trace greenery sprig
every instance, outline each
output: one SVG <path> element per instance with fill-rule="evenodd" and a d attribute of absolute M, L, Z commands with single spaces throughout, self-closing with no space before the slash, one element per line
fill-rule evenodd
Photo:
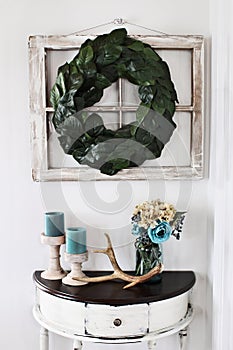
<path fill-rule="evenodd" d="M 145 160 L 159 158 L 165 145 L 169 140 L 176 126 L 173 120 L 177 95 L 172 81 L 167 63 L 147 44 L 128 36 L 126 30 L 124 28 L 115 30 L 108 34 L 98 36 L 93 40 L 87 39 L 71 62 L 59 67 L 56 81 L 51 91 L 50 100 L 54 109 L 53 121 L 61 146 L 65 153 L 72 155 L 77 162 L 98 169 L 104 174 L 113 175 L 122 169 L 140 166 Z M 136 120 L 116 130 L 112 130 L 105 127 L 102 117 L 96 113 L 88 113 L 84 110 L 100 101 L 105 90 L 120 78 L 123 78 L 134 84 L 139 86 L 138 93 L 141 102 L 136 112 Z"/>

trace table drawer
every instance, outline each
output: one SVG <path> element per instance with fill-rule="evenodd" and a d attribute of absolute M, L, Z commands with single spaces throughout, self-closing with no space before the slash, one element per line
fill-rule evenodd
<path fill-rule="evenodd" d="M 88 304 L 86 312 L 86 323 L 85 321 L 86 334 L 95 336 L 108 338 L 123 337 L 132 337 L 141 336 L 146 334 L 148 330 L 148 304 L 143 304 L 123 306 L 117 306 L 117 307 L 105 305 L 100 305 Z"/>

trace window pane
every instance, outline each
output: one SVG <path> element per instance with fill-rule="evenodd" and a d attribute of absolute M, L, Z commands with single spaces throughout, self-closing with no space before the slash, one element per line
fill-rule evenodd
<path fill-rule="evenodd" d="M 161 50 L 159 49 L 155 51 L 167 62 L 171 73 L 171 77 L 176 89 L 178 97 L 179 104 L 191 105 L 192 101 L 191 95 L 192 93 L 192 50 Z"/>
<path fill-rule="evenodd" d="M 55 82 L 58 68 L 67 62 L 70 62 L 74 57 L 78 51 L 78 49 L 60 50 L 55 50 L 47 49 L 46 52 L 46 66 L 47 82 L 46 84 L 47 106 L 51 106 L 51 104 L 49 100 L 50 92 L 51 89 Z"/>
<path fill-rule="evenodd" d="M 138 96 L 138 86 L 131 83 L 125 79 L 123 79 L 122 82 L 122 89 L 123 105 L 126 106 L 135 106 L 137 107 L 140 103 L 141 102 Z"/>
<path fill-rule="evenodd" d="M 57 134 L 51 121 L 52 117 L 52 113 L 49 113 L 49 117 L 48 128 L 49 128 L 48 135 L 48 163 L 50 170 L 51 168 L 76 167 L 84 167 L 77 162 L 73 159 L 72 155 L 66 155 L 60 145 L 58 138 L 59 135 Z M 114 130 L 118 129 L 119 126 L 118 113 L 114 112 L 97 112 L 102 118 L 104 122 L 106 128 Z M 90 114 L 93 112 L 89 112 L 89 116 Z"/>
<path fill-rule="evenodd" d="M 166 144 L 164 149 L 160 158 L 151 161 L 147 161 L 142 165 L 146 167 L 155 166 L 190 166 L 191 139 L 191 113 L 183 112 L 176 112 L 174 118 L 174 120 L 177 125 L 177 127 L 174 132 L 169 142 Z"/>

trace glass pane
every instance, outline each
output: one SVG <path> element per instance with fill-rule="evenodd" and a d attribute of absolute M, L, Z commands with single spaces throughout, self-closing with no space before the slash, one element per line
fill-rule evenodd
<path fill-rule="evenodd" d="M 177 127 L 174 132 L 169 142 L 165 146 L 161 156 L 155 160 L 147 161 L 142 165 L 146 167 L 157 166 L 190 166 L 191 158 L 190 154 L 191 150 L 191 118 L 192 114 L 187 112 L 176 112 L 174 118 L 174 120 L 177 125 Z"/>
<path fill-rule="evenodd" d="M 116 130 L 119 128 L 119 113 L 117 112 L 97 112 L 102 118 L 104 122 L 104 124 L 107 129 Z"/>
<path fill-rule="evenodd" d="M 104 92 L 103 96 L 99 102 L 94 105 L 97 106 L 111 106 L 113 107 L 118 106 L 118 82 L 114 83 L 109 87 L 105 89 L 104 88 Z"/>
<path fill-rule="evenodd" d="M 52 117 L 52 113 L 48 113 L 48 125 L 49 129 L 48 134 L 48 162 L 49 168 L 62 168 L 66 167 L 70 168 L 75 167 L 83 167 L 88 168 L 81 165 L 73 159 L 72 155 L 66 155 L 60 145 L 58 138 L 59 135 L 57 134 L 51 121 Z M 119 118 L 117 112 L 97 112 L 102 118 L 104 122 L 106 128 L 110 129 L 115 130 L 119 127 Z M 90 115 L 93 112 L 89 112 Z"/>
<path fill-rule="evenodd" d="M 122 91 L 123 105 L 126 106 L 135 106 L 137 107 L 140 103 L 141 102 L 138 95 L 138 86 L 131 83 L 125 79 L 122 79 Z"/>
<path fill-rule="evenodd" d="M 136 121 L 136 112 L 123 112 L 122 115 L 123 124 L 128 124 L 134 121 Z"/>
<path fill-rule="evenodd" d="M 191 137 L 191 113 L 185 112 L 180 112 L 175 114 L 174 120 L 177 125 L 177 127 L 168 143 L 165 147 L 160 158 L 144 162 L 143 167 L 173 166 L 190 166 Z M 49 122 L 48 153 L 48 160 L 49 168 L 78 167 L 82 166 L 74 160 L 72 156 L 64 153 L 59 143 L 58 136 L 51 122 Z M 98 113 L 103 119 L 106 127 L 115 130 L 119 127 L 118 118 L 118 113 L 110 112 L 102 112 Z M 135 120 L 135 112 L 125 112 L 123 115 L 123 123 L 127 124 Z M 50 118 L 53 116 L 50 113 Z"/>
<path fill-rule="evenodd" d="M 48 161 L 48 168 L 50 169 L 55 168 L 74 167 L 81 166 L 74 160 L 72 156 L 65 154 L 59 142 L 58 137 L 59 136 L 56 132 L 54 127 L 51 121 L 52 117 L 52 113 L 48 113 L 48 139 L 47 143 Z"/>
<path fill-rule="evenodd" d="M 50 95 L 50 91 L 55 82 L 57 75 L 57 71 L 59 67 L 67 62 L 70 62 L 75 56 L 78 52 L 78 49 L 71 49 L 67 50 L 46 50 L 46 63 L 47 81 L 46 88 L 47 102 L 47 106 L 51 106 L 49 99 Z M 118 106 L 118 83 L 114 83 L 108 88 L 104 90 L 104 94 L 100 102 L 95 105 L 108 106 Z"/>
<path fill-rule="evenodd" d="M 46 51 L 46 68 L 47 80 L 47 84 L 46 89 L 47 87 L 46 95 L 47 93 L 47 106 L 51 106 L 51 104 L 49 100 L 50 92 L 51 89 L 55 82 L 58 68 L 67 62 L 70 62 L 78 52 L 78 49 L 60 50 L 53 50 L 49 49 L 47 50 Z"/>
<path fill-rule="evenodd" d="M 178 96 L 179 104 L 191 105 L 192 101 L 192 50 L 164 50 L 157 49 L 156 51 L 167 63 L 169 67 L 171 75 L 172 80 L 175 86 Z"/>

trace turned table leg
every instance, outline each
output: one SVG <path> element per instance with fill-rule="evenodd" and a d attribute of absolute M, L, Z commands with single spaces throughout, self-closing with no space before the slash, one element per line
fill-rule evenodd
<path fill-rule="evenodd" d="M 179 332 L 180 342 L 180 350 L 185 350 L 186 345 L 187 341 L 187 328 L 184 329 Z"/>
<path fill-rule="evenodd" d="M 40 333 L 40 350 L 49 350 L 49 341 L 48 330 L 46 328 L 42 327 L 41 326 Z"/>
<path fill-rule="evenodd" d="M 156 347 L 156 342 L 152 340 L 153 341 L 148 341 L 148 350 L 154 350 Z"/>
<path fill-rule="evenodd" d="M 73 350 L 81 350 L 82 348 L 82 342 L 78 340 L 75 339 L 73 343 Z"/>

